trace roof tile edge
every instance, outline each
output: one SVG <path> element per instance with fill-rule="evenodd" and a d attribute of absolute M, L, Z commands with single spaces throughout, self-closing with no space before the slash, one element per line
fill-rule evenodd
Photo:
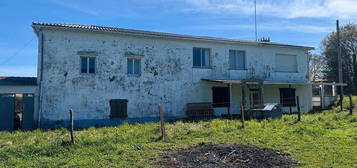
<path fill-rule="evenodd" d="M 88 31 L 101 32 L 118 33 L 134 35 L 137 35 L 166 38 L 171 38 L 187 40 L 202 41 L 210 42 L 231 43 L 237 43 L 253 45 L 263 45 L 283 47 L 300 48 L 307 50 L 313 50 L 314 47 L 295 45 L 276 43 L 270 42 L 259 42 L 247 40 L 243 40 L 224 38 L 219 37 L 199 36 L 189 35 L 170 33 L 150 31 L 143 30 L 129 29 L 113 27 L 109 27 L 92 25 L 70 24 L 53 23 L 37 22 L 33 22 L 32 25 L 33 29 L 41 28 L 41 27 L 48 28 L 53 28 L 69 30 L 79 30 Z"/>

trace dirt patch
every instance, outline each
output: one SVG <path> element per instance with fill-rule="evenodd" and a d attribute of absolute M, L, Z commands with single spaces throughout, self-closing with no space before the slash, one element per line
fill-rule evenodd
<path fill-rule="evenodd" d="M 244 145 L 238 144 L 216 144 L 208 143 L 206 144 L 202 143 L 196 146 L 188 148 L 180 149 L 176 151 L 170 152 L 161 157 L 157 163 L 158 167 L 189 167 L 212 168 L 217 167 L 228 168 L 232 167 L 253 168 L 260 168 L 283 167 L 287 168 L 290 167 L 297 167 L 300 165 L 288 155 L 276 150 L 269 149 L 265 148 L 260 148 L 253 146 Z"/>

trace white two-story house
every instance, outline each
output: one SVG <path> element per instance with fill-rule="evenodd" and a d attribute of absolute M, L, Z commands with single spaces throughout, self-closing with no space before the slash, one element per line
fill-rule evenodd
<path fill-rule="evenodd" d="M 211 102 L 216 116 L 227 113 L 240 114 L 240 105 L 243 101 L 246 108 L 254 108 L 257 104 L 270 103 L 281 103 L 285 112 L 296 111 L 296 97 L 299 96 L 301 111 L 306 112 L 311 109 L 312 90 L 308 78 L 308 52 L 311 47 L 266 42 L 248 41 L 232 39 L 166 33 L 98 26 L 70 24 L 42 23 L 33 23 L 32 26 L 39 40 L 38 75 L 38 88 L 35 119 L 39 122 L 40 127 L 52 127 L 63 126 L 68 120 L 68 110 L 73 109 L 77 126 L 115 125 L 123 121 L 149 121 L 157 119 L 158 113 L 158 104 L 163 104 L 165 118 L 186 118 L 187 103 L 206 102 Z M 258 84 L 262 89 L 256 88 Z"/>

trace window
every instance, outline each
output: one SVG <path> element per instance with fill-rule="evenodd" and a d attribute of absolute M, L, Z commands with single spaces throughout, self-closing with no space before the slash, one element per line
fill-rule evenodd
<path fill-rule="evenodd" d="M 282 104 L 282 106 L 296 106 L 295 93 L 295 88 L 280 88 L 280 104 Z"/>
<path fill-rule="evenodd" d="M 113 99 L 109 101 L 110 105 L 110 117 L 111 119 L 116 118 L 127 118 L 127 106 L 128 100 L 126 99 Z"/>
<path fill-rule="evenodd" d="M 230 69 L 240 69 L 242 70 L 246 68 L 245 63 L 245 51 L 233 50 L 229 50 L 229 61 Z"/>
<path fill-rule="evenodd" d="M 229 107 L 230 105 L 230 94 L 229 87 L 214 87 L 212 88 L 213 98 L 213 102 L 212 106 L 215 107 Z"/>
<path fill-rule="evenodd" d="M 81 73 L 95 73 L 95 57 L 81 57 Z"/>
<path fill-rule="evenodd" d="M 275 59 L 275 71 L 280 72 L 297 72 L 297 60 L 296 55 L 280 54 L 276 54 Z"/>
<path fill-rule="evenodd" d="M 140 62 L 141 62 L 140 58 L 128 58 L 127 63 L 127 71 L 128 75 L 132 75 L 139 76 L 141 73 L 141 67 Z"/>
<path fill-rule="evenodd" d="M 206 48 L 193 48 L 193 67 L 209 67 L 210 65 L 210 49 Z"/>

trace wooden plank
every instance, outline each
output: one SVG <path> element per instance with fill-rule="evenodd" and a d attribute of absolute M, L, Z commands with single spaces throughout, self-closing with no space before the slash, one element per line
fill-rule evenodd
<path fill-rule="evenodd" d="M 164 141 L 166 141 L 166 135 L 164 121 L 164 114 L 163 109 L 161 104 L 158 105 L 158 106 L 160 118 L 161 134 L 161 139 Z"/>
<path fill-rule="evenodd" d="M 74 118 L 73 114 L 74 116 L 73 112 L 74 113 L 72 109 L 69 110 L 70 120 L 69 118 L 70 125 L 69 129 L 71 130 L 69 130 L 70 132 L 71 143 L 74 144 L 75 144 L 74 133 L 73 134 L 74 128 Z"/>

